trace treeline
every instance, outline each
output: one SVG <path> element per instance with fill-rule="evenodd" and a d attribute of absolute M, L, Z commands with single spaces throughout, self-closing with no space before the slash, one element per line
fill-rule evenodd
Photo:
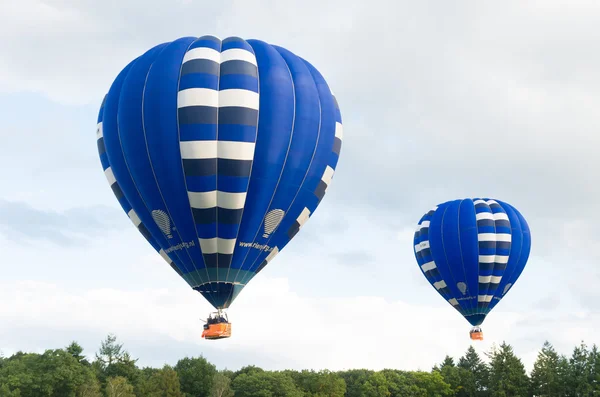
<path fill-rule="evenodd" d="M 247 366 L 237 371 L 219 370 L 202 356 L 181 358 L 174 367 L 166 365 L 162 368 L 140 367 L 113 335 L 109 335 L 102 343 L 92 362 L 86 358 L 80 345 L 74 342 L 64 349 L 47 350 L 42 354 L 19 352 L 7 358 L 0 355 L 0 397 L 285 397 L 435 397 L 450 396 L 505 397 L 516 396 L 573 397 L 600 396 L 600 353 L 595 345 L 590 350 L 583 342 L 575 348 L 569 357 L 559 355 L 547 341 L 541 349 L 530 376 L 526 373 L 523 363 L 514 353 L 512 347 L 505 343 L 487 352 L 488 362 L 484 362 L 472 347 L 456 361 L 448 356 L 430 371 L 404 371 L 389 369 L 378 371 L 359 369 L 335 372 L 327 371 L 267 371 L 254 366 Z"/>

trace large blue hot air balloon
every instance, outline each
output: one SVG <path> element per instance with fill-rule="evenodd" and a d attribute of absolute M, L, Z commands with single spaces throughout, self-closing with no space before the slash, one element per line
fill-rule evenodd
<path fill-rule="evenodd" d="M 498 200 L 484 198 L 456 200 L 443 203 L 432 209 L 421 218 L 414 236 L 414 251 L 419 267 L 429 282 L 445 300 L 465 317 L 474 327 L 471 332 L 471 339 L 482 339 L 480 326 L 488 314 L 513 286 L 525 267 L 531 249 L 531 238 L 528 224 L 519 211 L 509 204 Z"/>
<path fill-rule="evenodd" d="M 118 74 L 103 102 L 98 116 L 97 141 L 101 162 L 107 179 L 122 207 L 134 224 L 154 248 L 193 289 L 198 291 L 218 310 L 229 307 L 247 283 L 276 256 L 296 234 L 315 211 L 331 182 L 341 149 L 342 127 L 339 107 L 323 76 L 310 63 L 287 50 L 261 41 L 231 37 L 221 40 L 211 35 L 198 38 L 186 37 L 156 46 L 134 60 Z"/>

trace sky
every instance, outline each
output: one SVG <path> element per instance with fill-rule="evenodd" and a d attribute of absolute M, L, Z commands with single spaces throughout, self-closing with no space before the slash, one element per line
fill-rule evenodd
<path fill-rule="evenodd" d="M 581 341 L 600 344 L 600 294 L 600 213 L 594 209 L 600 197 L 599 171 L 600 103 L 599 3 L 593 0 L 472 2 L 353 0 L 222 0 L 217 2 L 186 0 L 9 0 L 0 2 L 0 250 L 0 349 L 4 354 L 64 347 L 76 339 L 91 357 L 108 333 L 114 333 L 141 365 L 175 364 L 180 357 L 202 355 L 221 369 L 255 365 L 268 369 L 345 369 L 352 368 L 429 370 L 447 354 L 459 358 L 472 343 L 481 354 L 506 340 L 530 369 L 545 339 L 566 355 Z M 234 336 L 217 342 L 201 339 L 202 321 L 213 308 L 170 269 L 131 224 L 109 189 L 98 159 L 95 136 L 97 112 L 104 95 L 120 70 L 131 60 L 160 42 L 206 34 L 255 38 L 286 47 L 314 64 L 326 78 L 340 105 L 344 127 L 342 154 L 330 190 L 314 215 L 287 247 L 245 288 L 229 311 Z M 483 324 L 485 341 L 473 343 L 468 337 L 469 324 L 426 282 L 413 256 L 413 231 L 422 214 L 440 202 L 466 197 L 494 197 L 515 205 L 527 219 L 532 232 L 532 253 L 522 276 Z"/>

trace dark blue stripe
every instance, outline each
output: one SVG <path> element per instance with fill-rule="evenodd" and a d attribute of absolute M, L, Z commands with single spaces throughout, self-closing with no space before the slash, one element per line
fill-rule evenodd
<path fill-rule="evenodd" d="M 217 180 L 215 174 L 210 176 L 186 176 L 186 183 L 188 191 L 197 192 L 205 192 L 212 191 L 216 190 Z"/>
<path fill-rule="evenodd" d="M 507 228 L 505 229 L 508 230 L 509 235 L 511 232 L 511 226 L 509 221 L 507 220 L 496 220 L 495 223 L 496 227 L 499 228 Z"/>
<path fill-rule="evenodd" d="M 217 167 L 218 175 L 220 176 L 243 177 L 247 177 L 250 173 L 252 165 L 252 160 L 241 160 L 221 159 L 217 159 Z"/>
<path fill-rule="evenodd" d="M 212 224 L 216 223 L 217 215 L 217 210 L 216 206 L 211 208 L 204 209 L 192 208 L 193 218 L 196 225 L 201 225 L 199 224 L 205 225 Z"/>
<path fill-rule="evenodd" d="M 180 125 L 185 124 L 216 124 L 217 122 L 218 109 L 216 107 L 200 106 L 189 106 L 191 107 L 178 108 L 178 120 Z"/>
<path fill-rule="evenodd" d="M 250 142 L 256 142 L 257 130 L 256 125 L 223 124 L 220 124 L 218 130 L 218 137 L 220 141 L 227 141 Z"/>
<path fill-rule="evenodd" d="M 215 253 L 213 254 L 205 254 L 204 256 L 206 267 L 211 268 L 217 268 L 215 267 L 224 268 L 228 268 L 231 262 L 233 254 L 227 254 Z"/>
<path fill-rule="evenodd" d="M 224 224 L 240 224 L 241 220 L 243 209 L 225 209 L 218 207 L 218 221 L 219 225 Z"/>
<path fill-rule="evenodd" d="M 211 224 L 215 223 L 218 219 L 219 224 L 239 224 L 241 220 L 243 209 L 226 209 L 218 207 L 214 207 L 212 208 L 202 209 L 192 208 L 192 211 L 195 223 L 199 225 L 201 224 L 204 225 Z"/>
<path fill-rule="evenodd" d="M 257 78 L 248 75 L 242 74 L 229 74 L 227 75 L 221 76 L 219 83 L 219 90 L 234 89 L 243 89 L 259 93 L 259 83 Z"/>
<path fill-rule="evenodd" d="M 334 143 L 333 149 L 332 151 L 338 155 L 339 155 L 341 150 L 342 142 L 339 138 L 335 138 Z"/>
<path fill-rule="evenodd" d="M 216 175 L 217 169 L 217 161 L 214 159 L 183 159 L 183 166 L 184 172 L 186 176 L 205 176 Z"/>
<path fill-rule="evenodd" d="M 124 195 L 120 187 L 117 182 L 116 182 L 111 185 L 111 188 L 117 200 L 119 200 L 124 197 Z"/>
<path fill-rule="evenodd" d="M 103 137 L 101 137 L 101 138 L 97 140 L 97 144 L 98 152 L 100 156 L 106 152 L 106 150 Z"/>
<path fill-rule="evenodd" d="M 492 275 L 491 271 L 492 272 L 494 267 L 494 263 L 481 263 L 480 261 L 479 265 L 480 275 L 485 276 Z"/>
<path fill-rule="evenodd" d="M 496 249 L 499 251 L 506 252 L 506 254 L 507 256 L 510 252 L 511 246 L 511 242 L 498 241 L 497 243 L 496 241 Z"/>
<path fill-rule="evenodd" d="M 230 239 L 236 238 L 239 230 L 239 224 L 223 224 L 219 222 L 218 227 L 218 232 L 217 237 L 221 238 Z M 196 224 L 196 228 L 197 232 L 199 238 L 214 238 L 215 234 L 216 222 L 211 224 Z"/>
<path fill-rule="evenodd" d="M 477 227 L 495 227 L 495 221 L 491 219 L 479 219 L 481 220 L 477 220 Z"/>
<path fill-rule="evenodd" d="M 219 77 L 215 75 L 198 73 L 194 73 L 181 76 L 179 90 L 182 90 L 190 88 L 201 88 L 218 89 L 219 85 Z"/>
<path fill-rule="evenodd" d="M 217 267 L 217 253 L 212 253 L 214 254 L 205 254 L 203 255 L 204 257 L 205 264 L 207 268 L 212 268 Z"/>
<path fill-rule="evenodd" d="M 229 37 L 223 40 L 222 43 L 222 52 L 226 51 L 226 50 L 238 48 L 240 49 L 244 49 L 248 51 L 253 54 L 253 51 L 251 46 L 244 40 L 242 38 L 233 36 L 234 37 Z"/>
<path fill-rule="evenodd" d="M 258 110 L 248 108 L 240 107 L 225 107 L 223 108 L 219 108 L 218 117 L 218 121 L 219 125 L 226 124 L 256 126 L 258 122 Z"/>
<path fill-rule="evenodd" d="M 181 125 L 179 129 L 180 137 L 180 141 L 199 141 L 216 140 L 217 136 L 217 124 L 187 124 L 185 125 Z"/>
<path fill-rule="evenodd" d="M 315 196 L 320 200 L 324 197 L 327 186 L 326 182 L 320 181 L 318 186 L 317 187 L 314 192 Z"/>
<path fill-rule="evenodd" d="M 182 65 L 181 76 L 184 76 L 190 74 L 203 74 L 219 76 L 220 66 L 217 62 L 207 59 L 193 59 L 188 61 L 187 61 Z"/>
<path fill-rule="evenodd" d="M 248 75 L 256 78 L 258 75 L 257 67 L 253 64 L 246 61 L 238 60 L 230 60 L 232 61 L 227 61 L 221 64 L 220 71 L 221 76 L 232 74 Z"/>
<path fill-rule="evenodd" d="M 233 255 L 231 254 L 223 254 L 219 253 L 217 254 L 218 262 L 218 266 L 216 267 L 223 268 L 228 268 L 230 267 Z"/>
<path fill-rule="evenodd" d="M 478 243 L 480 251 L 481 250 L 486 250 L 486 252 L 491 252 L 488 250 L 492 250 L 492 254 L 494 253 L 497 246 L 497 242 L 495 241 L 479 241 Z M 481 253 L 483 255 L 487 255 L 482 253 Z"/>

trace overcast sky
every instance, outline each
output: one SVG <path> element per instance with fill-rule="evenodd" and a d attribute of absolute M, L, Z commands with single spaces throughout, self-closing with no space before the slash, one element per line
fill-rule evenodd
<path fill-rule="evenodd" d="M 599 148 L 600 142 L 600 29 L 600 3 L 594 0 L 486 1 L 280 0 L 7 0 L 0 2 L 0 278 L 0 348 L 5 354 L 61 347 L 76 339 L 91 356 L 107 333 L 115 333 L 141 365 L 174 364 L 178 358 L 203 354 L 220 368 L 236 369 L 249 363 L 269 369 L 373 368 L 428 369 L 449 354 L 458 357 L 469 347 L 469 324 L 436 293 L 419 270 L 412 251 L 413 229 L 424 212 L 440 202 L 463 197 L 494 197 L 515 205 L 529 221 L 533 239 L 531 259 L 516 285 L 483 324 L 485 341 L 474 344 L 480 353 L 506 340 L 529 368 L 546 338 L 567 355 L 580 340 L 600 344 L 600 273 Z M 340 105 L 344 124 L 344 145 L 332 186 L 313 218 L 271 264 L 244 289 L 229 312 L 234 337 L 216 342 L 201 340 L 202 322 L 212 307 L 172 271 L 132 226 L 108 187 L 97 156 L 95 128 L 98 108 L 114 77 L 128 62 L 156 44 L 181 37 L 206 35 L 252 37 L 285 47 L 308 60 L 324 74 Z M 377 323 L 377 337 L 367 332 Z"/>

